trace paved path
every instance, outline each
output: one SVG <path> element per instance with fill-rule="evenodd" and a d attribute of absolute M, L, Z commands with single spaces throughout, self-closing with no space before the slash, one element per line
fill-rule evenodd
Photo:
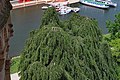
<path fill-rule="evenodd" d="M 18 73 L 13 73 L 15 74 L 11 74 L 11 80 L 19 80 L 20 78 L 18 75 Z"/>

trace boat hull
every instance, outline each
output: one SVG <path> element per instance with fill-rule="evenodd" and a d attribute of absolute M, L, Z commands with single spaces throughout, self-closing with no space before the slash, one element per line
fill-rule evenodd
<path fill-rule="evenodd" d="M 108 9 L 109 7 L 110 6 L 105 6 L 104 4 L 104 6 L 93 4 L 90 3 L 86 1 L 80 1 L 80 3 L 90 6 L 103 9 Z"/>
<path fill-rule="evenodd" d="M 113 7 L 117 7 L 117 3 L 115 3 L 110 0 L 97 0 L 97 2 L 101 2 L 106 4 L 108 6 Z"/>
<path fill-rule="evenodd" d="M 68 9 L 63 9 L 59 11 L 60 16 L 61 15 L 64 15 L 70 13 L 71 11 L 71 9 L 67 10 Z"/>
<path fill-rule="evenodd" d="M 108 3 L 108 6 L 113 7 L 117 7 L 117 4 L 115 3 Z"/>

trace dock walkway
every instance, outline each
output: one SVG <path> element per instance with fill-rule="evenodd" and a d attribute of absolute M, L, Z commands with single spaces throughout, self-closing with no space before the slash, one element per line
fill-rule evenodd
<path fill-rule="evenodd" d="M 35 5 L 42 4 L 46 3 L 46 1 L 33 1 L 20 3 L 17 1 L 11 1 L 11 3 L 13 7 L 13 9 L 21 8 L 31 6 Z"/>
<path fill-rule="evenodd" d="M 35 5 L 42 4 L 48 4 L 46 3 L 51 2 L 51 0 L 38 0 L 26 2 L 20 3 L 19 4 L 18 0 L 13 0 L 15 1 L 10 1 L 13 7 L 13 9 L 21 8 Z M 79 2 L 79 0 L 68 0 L 69 4 L 75 3 Z"/>

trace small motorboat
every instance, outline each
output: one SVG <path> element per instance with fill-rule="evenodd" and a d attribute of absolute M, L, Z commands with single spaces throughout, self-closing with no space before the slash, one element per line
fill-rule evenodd
<path fill-rule="evenodd" d="M 108 0 L 107 4 L 108 2 L 108 6 L 115 7 L 117 7 L 117 3 L 114 3 L 110 1 L 110 3 Z"/>
<path fill-rule="evenodd" d="M 64 15 L 69 13 L 73 10 L 72 9 L 66 6 L 62 6 L 61 8 L 60 6 L 59 13 L 60 15 Z"/>
<path fill-rule="evenodd" d="M 42 9 L 47 9 L 49 7 L 47 6 L 43 6 Z"/>
<path fill-rule="evenodd" d="M 64 2 L 51 2 L 46 4 L 48 4 L 55 7 L 58 6 L 65 6 L 70 3 L 67 1 Z"/>
<path fill-rule="evenodd" d="M 43 6 L 40 8 L 45 9 L 46 9 L 53 6 Z"/>
<path fill-rule="evenodd" d="M 60 15 L 64 15 L 70 13 L 72 11 L 70 10 L 61 10 L 59 11 Z"/>
<path fill-rule="evenodd" d="M 72 11 L 75 12 L 79 12 L 80 10 L 80 8 L 72 8 Z"/>

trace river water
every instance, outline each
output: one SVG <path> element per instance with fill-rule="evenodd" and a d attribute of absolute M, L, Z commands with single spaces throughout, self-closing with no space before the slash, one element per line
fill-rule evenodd
<path fill-rule="evenodd" d="M 11 37 L 10 44 L 10 48 L 9 53 L 10 57 L 16 56 L 20 54 L 20 53 L 24 47 L 25 41 L 28 37 L 29 36 L 29 32 L 32 30 L 39 28 L 41 22 L 41 18 L 44 13 L 44 12 L 45 11 L 40 8 L 44 5 L 39 5 L 35 6 L 24 8 L 13 10 L 11 11 L 11 15 L 13 26 L 14 24 L 13 30 L 14 28 L 14 35 L 12 39 Z M 114 15 L 118 13 L 119 11 L 120 13 L 120 0 L 115 0 L 112 2 L 115 2 L 119 5 L 115 8 L 112 8 L 105 10 L 92 7 L 83 5 L 79 3 L 73 4 L 70 6 L 75 6 L 80 7 L 81 10 L 80 10 L 79 14 L 85 16 L 91 17 L 97 19 L 98 21 L 99 26 L 103 33 L 104 34 L 108 33 L 107 32 L 106 25 L 106 21 L 109 20 L 113 21 L 115 19 Z M 63 19 L 68 19 L 71 15 L 71 13 L 63 16 L 60 16 L 60 19 L 65 20 Z"/>

